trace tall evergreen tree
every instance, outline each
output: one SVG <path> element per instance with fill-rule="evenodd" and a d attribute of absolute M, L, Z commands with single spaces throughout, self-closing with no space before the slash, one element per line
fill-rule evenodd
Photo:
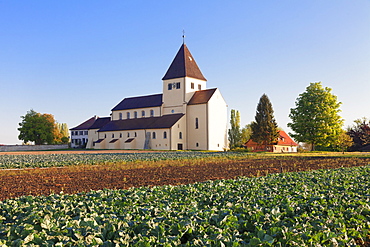
<path fill-rule="evenodd" d="M 305 92 L 299 95 L 296 102 L 296 108 L 291 108 L 289 116 L 293 122 L 287 124 L 295 133 L 289 134 L 299 142 L 305 142 L 311 145 L 311 150 L 314 150 L 316 145 L 327 147 L 328 146 L 335 145 L 342 131 L 343 121 L 341 117 L 337 114 L 340 112 L 339 107 L 341 103 L 337 101 L 337 97 L 331 93 L 331 88 L 327 87 L 323 88 L 320 82 L 310 83 Z"/>
<path fill-rule="evenodd" d="M 240 120 L 240 115 L 239 111 L 232 109 L 231 112 L 230 127 L 231 127 L 228 131 L 228 135 L 229 145 L 230 149 L 235 149 L 233 148 L 237 147 L 241 146 L 241 139 Z"/>
<path fill-rule="evenodd" d="M 259 103 L 258 103 L 256 112 L 255 119 L 251 124 L 251 131 L 252 129 L 251 139 L 259 145 L 264 145 L 266 152 L 267 150 L 267 146 L 276 142 L 278 137 L 279 137 L 277 124 L 273 114 L 273 110 L 272 105 L 267 95 L 263 94 L 260 99 Z"/>

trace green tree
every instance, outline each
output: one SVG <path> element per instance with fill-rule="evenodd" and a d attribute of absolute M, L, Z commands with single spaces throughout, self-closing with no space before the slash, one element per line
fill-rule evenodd
<path fill-rule="evenodd" d="M 240 119 L 240 115 L 239 111 L 232 109 L 231 112 L 230 127 L 231 127 L 228 131 L 228 135 L 229 145 L 230 149 L 233 149 L 242 145 L 241 140 Z"/>
<path fill-rule="evenodd" d="M 279 137 L 277 124 L 273 114 L 273 110 L 272 105 L 267 95 L 263 94 L 261 97 L 257 106 L 257 112 L 256 110 L 255 120 L 251 124 L 251 132 L 252 130 L 251 139 L 259 145 L 264 145 L 266 151 L 267 149 L 267 145 L 271 144 L 277 141 L 278 136 Z"/>
<path fill-rule="evenodd" d="M 49 114 L 42 114 L 38 113 L 31 109 L 25 116 L 21 116 L 22 120 L 19 124 L 20 128 L 17 129 L 21 132 L 20 133 L 17 139 L 22 140 L 26 143 L 30 141 L 35 143 L 37 145 L 46 144 L 50 144 L 54 143 L 56 127 L 55 122 L 53 115 Z"/>
<path fill-rule="evenodd" d="M 348 133 L 343 130 L 339 135 L 337 139 L 336 145 L 340 151 L 344 154 L 344 152 L 348 150 L 348 148 L 352 146 L 354 142 L 353 141 L 351 137 L 350 137 Z"/>
<path fill-rule="evenodd" d="M 291 108 L 289 116 L 293 122 L 287 124 L 295 133 L 289 133 L 296 141 L 309 143 L 313 151 L 316 145 L 319 145 L 324 147 L 333 146 L 337 140 L 342 131 L 343 121 L 339 115 L 341 102 L 337 102 L 337 97 L 331 93 L 331 89 L 327 87 L 323 88 L 320 81 L 315 83 L 311 83 L 302 94 L 300 94 L 296 101 L 296 108 Z"/>
<path fill-rule="evenodd" d="M 251 124 L 247 124 L 246 126 L 245 124 L 245 127 L 241 129 L 241 143 L 244 144 L 251 138 L 252 131 L 251 128 Z"/>

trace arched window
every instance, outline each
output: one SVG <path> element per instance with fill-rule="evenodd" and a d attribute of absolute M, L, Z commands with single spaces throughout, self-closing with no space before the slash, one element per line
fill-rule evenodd
<path fill-rule="evenodd" d="M 127 119 L 130 119 L 130 112 L 127 112 Z"/>
<path fill-rule="evenodd" d="M 122 113 L 119 113 L 119 120 L 122 120 L 123 116 L 122 117 Z"/>
<path fill-rule="evenodd" d="M 163 138 L 166 139 L 167 139 L 167 134 L 166 130 L 163 134 Z"/>
<path fill-rule="evenodd" d="M 112 134 L 112 138 L 114 138 L 114 134 Z"/>
<path fill-rule="evenodd" d="M 153 117 L 154 117 L 154 110 L 150 110 L 150 116 Z"/>
<path fill-rule="evenodd" d="M 142 117 L 145 117 L 145 112 L 144 109 L 141 113 Z"/>
<path fill-rule="evenodd" d="M 134 111 L 134 118 L 137 118 L 138 116 L 137 111 Z"/>
<path fill-rule="evenodd" d="M 127 136 L 128 137 L 130 137 L 130 133 L 128 131 Z"/>
<path fill-rule="evenodd" d="M 137 137 L 137 133 L 135 131 L 134 133 L 134 137 Z"/>
<path fill-rule="evenodd" d="M 120 133 L 120 138 L 122 138 L 122 133 Z"/>
<path fill-rule="evenodd" d="M 179 132 L 179 139 L 182 139 L 182 132 Z"/>
<path fill-rule="evenodd" d="M 152 135 L 152 139 L 156 139 L 156 132 L 153 132 Z"/>
<path fill-rule="evenodd" d="M 195 129 L 198 129 L 199 127 L 199 122 L 198 118 L 195 118 Z"/>

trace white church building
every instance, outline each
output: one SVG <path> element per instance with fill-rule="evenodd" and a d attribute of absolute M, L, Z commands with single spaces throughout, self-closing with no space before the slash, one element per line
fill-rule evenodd
<path fill-rule="evenodd" d="M 218 88 L 207 89 L 207 82 L 186 45 L 183 43 L 168 69 L 163 78 L 163 93 L 125 98 L 112 109 L 109 121 L 105 118 L 93 118 L 98 122 L 87 125 L 83 123 L 71 130 L 88 131 L 86 148 L 95 149 L 143 149 L 166 150 L 216 150 L 221 151 L 227 149 L 228 145 L 227 138 L 227 105 Z"/>

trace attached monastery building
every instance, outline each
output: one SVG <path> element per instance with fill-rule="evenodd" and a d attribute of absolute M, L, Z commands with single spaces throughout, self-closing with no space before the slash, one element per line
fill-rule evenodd
<path fill-rule="evenodd" d="M 207 82 L 186 45 L 183 43 L 170 66 L 162 79 L 164 93 L 125 98 L 111 109 L 110 118 L 102 118 L 94 117 L 71 129 L 72 147 L 77 147 L 79 143 L 85 143 L 87 149 L 146 149 L 169 150 L 216 150 L 221 151 L 227 148 L 227 105 L 219 90 L 215 88 L 207 89 Z M 75 141 L 80 133 L 85 134 L 82 141 Z"/>

